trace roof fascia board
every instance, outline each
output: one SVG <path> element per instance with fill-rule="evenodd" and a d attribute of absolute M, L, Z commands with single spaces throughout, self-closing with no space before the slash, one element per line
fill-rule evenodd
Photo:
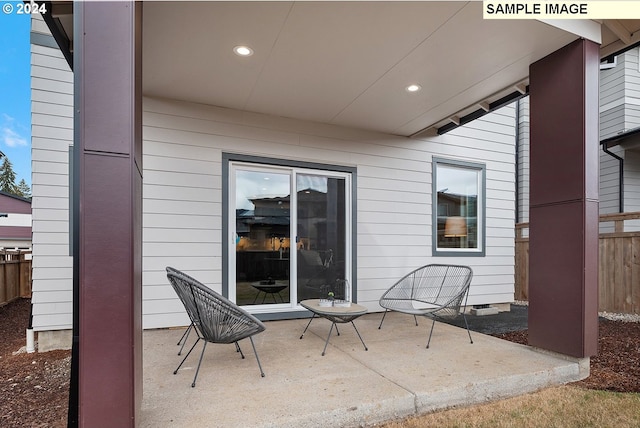
<path fill-rule="evenodd" d="M 58 25 L 52 14 L 52 2 L 38 1 L 37 4 L 41 5 L 46 3 L 46 12 L 42 14 L 42 17 L 50 31 L 52 36 L 56 42 L 61 52 L 65 58 L 72 71 L 73 69 L 73 56 L 70 39 Z"/>
<path fill-rule="evenodd" d="M 636 32 L 631 38 L 631 44 L 625 45 L 622 41 L 618 40 L 617 41 L 606 46 L 601 48 L 601 59 L 604 61 L 624 53 L 627 51 L 639 46 L 640 44 L 640 32 Z"/>
<path fill-rule="evenodd" d="M 31 199 L 23 197 L 13 194 L 4 191 L 0 191 L 0 196 L 4 196 L 8 197 L 24 202 L 31 204 Z"/>

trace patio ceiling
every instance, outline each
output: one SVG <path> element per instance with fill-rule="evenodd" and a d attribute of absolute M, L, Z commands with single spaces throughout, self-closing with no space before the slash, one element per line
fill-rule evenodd
<path fill-rule="evenodd" d="M 637 21 L 558 21 L 546 23 L 533 20 L 483 20 L 481 2 L 157 2 L 145 1 L 143 16 L 143 94 L 235 109 L 409 136 L 432 131 L 475 111 L 486 110 L 505 95 L 527 91 L 529 65 L 579 37 L 603 40 L 603 56 L 635 42 L 634 31 L 640 27 Z M 235 56 L 233 48 L 239 45 L 250 46 L 254 53 L 248 57 Z M 67 34 L 72 34 L 70 18 L 59 15 Z M 410 84 L 421 85 L 421 91 L 409 93 L 405 89 Z"/>

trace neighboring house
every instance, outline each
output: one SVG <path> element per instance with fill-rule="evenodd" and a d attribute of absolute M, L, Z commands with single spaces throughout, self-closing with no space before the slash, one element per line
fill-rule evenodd
<path fill-rule="evenodd" d="M 32 219 L 31 208 L 31 200 L 8 193 L 0 191 L 0 248 L 9 249 L 31 250 L 32 228 L 31 223 Z"/>
<path fill-rule="evenodd" d="M 600 214 L 640 211 L 640 48 L 634 48 L 617 57 L 614 65 L 602 70 L 600 74 L 600 138 L 603 149 L 600 156 Z M 630 220 L 625 222 L 625 231 L 640 231 L 640 220 Z M 601 229 L 605 227 L 612 228 L 612 224 L 603 224 Z"/>
<path fill-rule="evenodd" d="M 601 150 L 599 155 L 600 173 L 599 214 L 608 214 L 640 211 L 640 48 L 636 47 L 616 56 L 614 60 L 602 64 L 600 74 L 600 138 Z M 517 222 L 527 222 L 529 218 L 529 98 L 525 97 L 518 101 L 518 126 L 516 130 L 518 141 L 518 205 Z M 640 220 L 628 220 L 624 222 L 625 231 L 640 231 Z M 613 224 L 604 221 L 600 226 L 601 232 L 613 231 Z"/>

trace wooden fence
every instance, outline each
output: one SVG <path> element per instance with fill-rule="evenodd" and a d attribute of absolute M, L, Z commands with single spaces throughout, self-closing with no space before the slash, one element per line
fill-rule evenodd
<path fill-rule="evenodd" d="M 640 211 L 631 213 L 600 215 L 600 222 L 614 222 L 614 231 L 610 233 L 601 233 L 599 237 L 599 311 L 640 314 L 640 232 L 624 232 L 624 220 L 640 219 Z M 515 254 L 515 300 L 528 300 L 529 258 L 529 252 L 528 223 L 516 224 Z"/>
<path fill-rule="evenodd" d="M 31 251 L 26 251 L 0 250 L 0 306 L 10 302 L 20 297 L 31 297 L 31 270 L 32 264 L 31 255 Z"/>

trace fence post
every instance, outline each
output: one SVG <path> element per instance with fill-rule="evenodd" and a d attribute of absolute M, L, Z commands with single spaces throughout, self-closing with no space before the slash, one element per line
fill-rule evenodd
<path fill-rule="evenodd" d="M 614 221 L 614 229 L 616 233 L 620 233 L 624 232 L 624 221 L 623 219 L 619 219 Z"/>
<path fill-rule="evenodd" d="M 19 254 L 20 265 L 19 272 L 19 293 L 21 297 L 26 298 L 31 298 L 32 260 L 29 260 L 25 257 L 27 256 L 27 252 Z"/>

